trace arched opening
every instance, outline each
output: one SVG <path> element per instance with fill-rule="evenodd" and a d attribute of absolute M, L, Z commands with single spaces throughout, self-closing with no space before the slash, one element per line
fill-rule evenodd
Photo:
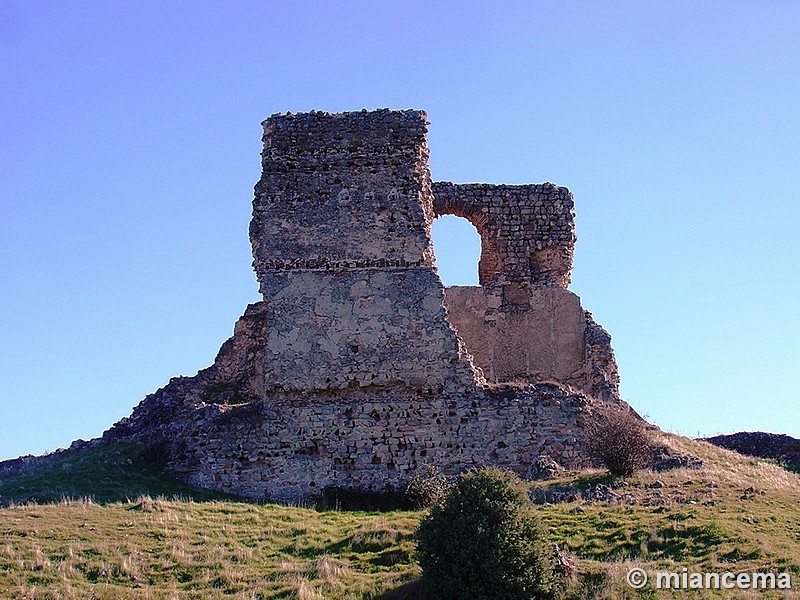
<path fill-rule="evenodd" d="M 467 219 L 451 215 L 444 215 L 434 220 L 431 229 L 431 233 L 439 276 L 446 287 L 455 286 L 479 286 L 478 265 L 481 254 L 481 238 L 476 229 Z"/>

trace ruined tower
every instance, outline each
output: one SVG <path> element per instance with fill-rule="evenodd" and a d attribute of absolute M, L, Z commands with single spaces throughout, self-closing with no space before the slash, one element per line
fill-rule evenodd
<path fill-rule="evenodd" d="M 425 115 L 419 111 L 385 111 L 367 113 L 277 115 L 264 122 L 262 176 L 256 187 L 250 231 L 255 269 L 264 299 L 271 305 L 265 359 L 266 394 L 299 391 L 312 393 L 352 389 L 441 391 L 446 388 L 464 391 L 479 378 L 444 315 L 442 286 L 435 272 L 430 227 L 434 214 L 428 158 Z"/>
<path fill-rule="evenodd" d="M 274 115 L 264 122 L 262 174 L 256 186 L 250 232 L 255 268 L 263 300 L 248 307 L 212 366 L 191 377 L 178 377 L 143 401 L 105 436 L 164 446 L 170 471 L 190 483 L 259 499 L 294 500 L 311 497 L 328 485 L 376 489 L 403 483 L 417 468 L 429 463 L 452 475 L 482 463 L 504 466 L 525 477 L 535 477 L 537 460 L 544 456 L 571 468 L 587 464 L 577 441 L 597 402 L 619 402 L 617 370 L 609 337 L 568 289 L 575 241 L 573 199 L 568 189 L 548 183 L 522 186 L 430 183 L 425 112 L 380 110 L 333 114 L 321 112 Z M 430 235 L 431 221 L 442 213 L 466 217 L 481 234 L 480 286 L 443 288 L 437 274 Z"/>

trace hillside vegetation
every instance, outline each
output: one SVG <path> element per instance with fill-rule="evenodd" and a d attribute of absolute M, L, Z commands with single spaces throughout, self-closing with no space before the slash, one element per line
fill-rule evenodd
<path fill-rule="evenodd" d="M 159 463 L 146 460 L 130 447 L 92 449 L 61 456 L 31 472 L 4 476 L 0 482 L 0 592 L 1 598 L 187 599 L 191 598 L 412 599 L 425 597 L 418 584 L 419 570 L 414 559 L 414 534 L 423 513 L 410 511 L 378 512 L 343 511 L 247 503 L 191 488 L 161 475 Z M 706 463 L 700 469 L 641 474 L 622 480 L 596 472 L 567 474 L 557 480 L 533 483 L 531 492 L 554 541 L 577 556 L 581 577 L 568 594 L 572 598 L 670 598 L 676 592 L 630 589 L 624 581 L 628 569 L 711 571 L 791 571 L 795 590 L 800 589 L 800 477 L 771 463 L 675 436 L 663 434 L 663 441 L 679 452 L 695 454 Z M 688 598 L 753 596 L 721 592 L 681 593 Z M 757 597 L 798 597 L 777 590 Z"/>

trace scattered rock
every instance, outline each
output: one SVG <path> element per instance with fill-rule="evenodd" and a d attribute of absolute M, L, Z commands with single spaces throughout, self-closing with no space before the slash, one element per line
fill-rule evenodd
<path fill-rule="evenodd" d="M 554 478 L 564 471 L 564 468 L 557 462 L 549 456 L 540 455 L 535 459 L 531 476 L 532 480 L 546 480 Z"/>
<path fill-rule="evenodd" d="M 568 581 L 572 582 L 577 581 L 578 569 L 577 560 L 572 554 L 556 545 L 553 546 L 554 568 L 554 572 Z"/>
<path fill-rule="evenodd" d="M 660 472 L 680 468 L 687 468 L 696 469 L 703 466 L 703 460 L 688 454 L 680 454 L 673 451 L 665 446 L 655 446 L 652 451 L 651 463 L 650 468 L 654 471 Z"/>

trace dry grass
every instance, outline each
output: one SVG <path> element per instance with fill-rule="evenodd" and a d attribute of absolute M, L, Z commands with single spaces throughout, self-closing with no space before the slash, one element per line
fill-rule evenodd
<path fill-rule="evenodd" d="M 678 452 L 692 454 L 704 460 L 704 467 L 697 469 L 680 469 L 659 473 L 645 471 L 624 480 L 614 479 L 601 472 L 567 476 L 553 483 L 536 483 L 535 487 L 573 485 L 577 488 L 590 489 L 598 484 L 609 485 L 617 496 L 609 500 L 581 499 L 542 507 L 542 514 L 556 541 L 578 556 L 583 575 L 580 588 L 573 591 L 573 598 L 674 598 L 675 591 L 656 592 L 651 587 L 636 593 L 624 583 L 628 569 L 638 566 L 648 571 L 680 571 L 684 567 L 697 572 L 721 572 L 786 571 L 792 573 L 795 591 L 800 588 L 800 477 L 768 461 L 746 457 L 711 445 L 670 434 L 659 434 L 659 440 Z M 753 591 L 719 591 L 693 592 L 692 598 L 753 597 Z M 755 594 L 759 597 L 791 598 L 799 596 L 784 591 Z"/>
<path fill-rule="evenodd" d="M 411 559 L 412 535 L 418 518 L 417 514 L 401 513 L 378 514 L 321 512 L 307 509 L 225 502 L 194 503 L 142 497 L 133 502 L 102 505 L 82 501 L 40 505 L 21 505 L 0 509 L 0 597 L 5 598 L 113 598 L 265 598 L 361 598 L 375 596 L 382 589 L 398 584 L 418 572 Z"/>
<path fill-rule="evenodd" d="M 749 487 L 755 484 L 784 493 L 800 494 L 800 476 L 769 461 L 751 457 L 744 457 L 740 454 L 708 443 L 670 434 L 660 434 L 660 440 L 677 452 L 692 454 L 704 460 L 704 465 L 701 469 L 694 471 L 696 477 L 715 482 L 723 481 L 739 487 Z"/>

